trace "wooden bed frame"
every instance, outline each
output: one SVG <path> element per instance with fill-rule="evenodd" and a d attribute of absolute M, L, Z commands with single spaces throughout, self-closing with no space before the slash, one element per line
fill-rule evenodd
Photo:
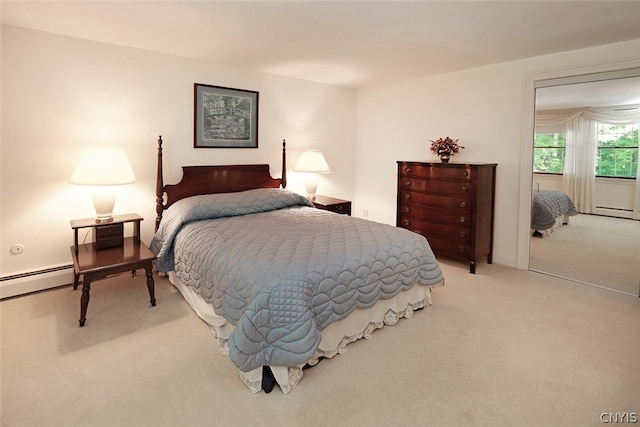
<path fill-rule="evenodd" d="M 182 166 L 183 176 L 180 182 L 176 184 L 163 185 L 163 171 L 162 136 L 159 136 L 158 145 L 156 196 L 156 215 L 155 230 L 157 230 L 162 219 L 163 211 L 177 201 L 184 198 L 199 195 L 222 193 L 237 192 L 260 188 L 286 188 L 286 140 L 282 141 L 282 167 L 281 178 L 273 178 L 270 173 L 269 164 L 222 165 L 216 166 Z"/>

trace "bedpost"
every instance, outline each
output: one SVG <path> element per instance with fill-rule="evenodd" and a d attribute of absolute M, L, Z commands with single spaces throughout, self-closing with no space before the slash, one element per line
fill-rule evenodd
<path fill-rule="evenodd" d="M 164 206 L 163 205 L 163 195 L 164 191 L 163 176 L 162 146 L 163 141 L 161 135 L 160 135 L 157 142 L 158 143 L 157 158 L 157 167 L 156 190 L 156 214 L 155 229 L 157 232 L 161 220 Z"/>
<path fill-rule="evenodd" d="M 282 172 L 281 176 L 282 176 L 281 180 L 281 184 L 282 188 L 286 188 L 286 183 L 287 185 L 286 178 L 286 141 L 287 140 L 283 139 L 282 146 Z"/>

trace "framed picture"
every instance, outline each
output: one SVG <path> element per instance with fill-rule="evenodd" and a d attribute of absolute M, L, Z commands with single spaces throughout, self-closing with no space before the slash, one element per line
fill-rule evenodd
<path fill-rule="evenodd" d="M 258 148 L 258 92 L 246 90 L 207 85 L 195 83 L 194 88 L 195 99 L 194 106 L 194 148 Z"/>

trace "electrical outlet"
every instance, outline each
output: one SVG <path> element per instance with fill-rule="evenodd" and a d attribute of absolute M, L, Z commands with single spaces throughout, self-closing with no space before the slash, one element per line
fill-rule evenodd
<path fill-rule="evenodd" d="M 24 252 L 25 248 L 24 245 L 20 244 L 15 244 L 10 247 L 10 252 L 15 255 L 18 255 Z"/>

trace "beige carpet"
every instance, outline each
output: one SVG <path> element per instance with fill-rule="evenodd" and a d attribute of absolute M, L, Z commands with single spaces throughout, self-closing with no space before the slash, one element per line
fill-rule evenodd
<path fill-rule="evenodd" d="M 549 236 L 531 239 L 530 254 L 530 269 L 548 273 L 629 293 L 636 296 L 640 295 L 640 221 L 635 221 L 602 216 L 581 214 L 570 218 L 570 224 L 559 228 Z"/>
<path fill-rule="evenodd" d="M 480 263 L 476 275 L 468 274 L 466 264 L 442 263 L 447 285 L 434 291 L 434 306 L 416 313 L 414 318 L 375 332 L 372 338 L 351 344 L 346 353 L 306 371 L 298 387 L 286 396 L 277 388 L 270 394 L 249 394 L 228 359 L 218 354 L 207 326 L 196 316 L 165 278 L 157 278 L 157 307 L 150 308 L 143 277 L 118 276 L 93 284 L 86 327 L 78 328 L 80 292 L 64 288 L 0 302 L 1 336 L 1 426 L 486 426 L 601 426 L 601 413 L 640 412 L 640 299 L 532 272 Z"/>

